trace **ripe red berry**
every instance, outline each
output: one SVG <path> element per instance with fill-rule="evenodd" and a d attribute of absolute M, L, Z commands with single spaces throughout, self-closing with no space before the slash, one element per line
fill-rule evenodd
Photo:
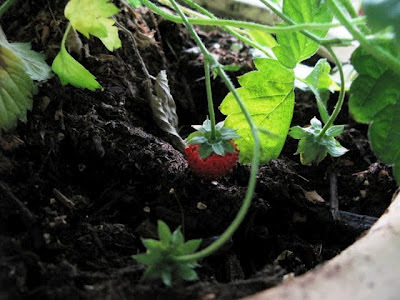
<path fill-rule="evenodd" d="M 231 153 L 226 153 L 222 156 L 217 154 L 213 151 L 209 156 L 204 159 L 201 158 L 199 154 L 199 144 L 190 145 L 185 149 L 186 157 L 188 164 L 194 173 L 200 177 L 212 180 L 213 179 L 217 179 L 225 175 L 231 171 L 236 164 L 238 157 L 239 150 L 237 149 L 236 144 L 232 141 L 235 151 Z"/>

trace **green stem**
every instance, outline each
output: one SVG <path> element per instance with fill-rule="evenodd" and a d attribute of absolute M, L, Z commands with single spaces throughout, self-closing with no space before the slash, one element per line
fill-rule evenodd
<path fill-rule="evenodd" d="M 288 23 L 290 27 L 297 26 L 299 25 L 278 9 L 275 4 L 273 4 L 268 1 L 264 0 L 259 0 L 265 5 L 273 12 L 283 20 L 287 23 Z M 322 45 L 323 43 L 323 39 L 306 30 L 308 28 L 301 28 L 295 31 L 300 31 L 301 33 L 317 43 Z"/>
<path fill-rule="evenodd" d="M 259 24 L 251 22 L 232 20 L 211 19 L 201 18 L 187 18 L 188 22 L 195 25 L 214 26 L 229 26 L 241 28 L 260 30 L 265 32 L 272 33 L 281 33 L 296 32 L 300 30 L 319 30 L 328 29 L 334 27 L 343 26 L 338 23 L 317 23 L 297 24 L 285 26 L 271 26 Z M 155 12 L 165 18 L 176 23 L 183 23 L 182 19 L 179 17 L 168 13 L 157 6 L 148 0 L 141 0 L 142 3 Z M 313 37 L 317 41 L 323 43 L 320 38 L 308 32 L 309 35 Z"/>
<path fill-rule="evenodd" d="M 237 32 L 235 29 L 228 26 L 222 26 L 223 29 L 227 32 L 236 37 L 243 42 L 248 45 L 263 52 L 266 56 L 271 57 L 271 54 L 263 47 L 257 43 Z M 214 20 L 218 19 L 210 12 L 205 9 L 201 6 L 191 0 L 184 0 L 186 3 L 204 15 Z"/>
<path fill-rule="evenodd" d="M 15 0 L 7 0 L 1 5 L 0 10 L 0 19 L 6 11 L 17 1 Z"/>
<path fill-rule="evenodd" d="M 179 261 L 192 261 L 200 259 L 210 255 L 219 249 L 235 232 L 243 220 L 251 204 L 251 201 L 253 197 L 257 179 L 258 170 L 261 147 L 257 129 L 250 115 L 243 102 L 229 78 L 213 56 L 208 51 L 188 20 L 174 0 L 170 0 L 175 10 L 180 16 L 189 31 L 202 51 L 204 50 L 204 59 L 209 60 L 207 63 L 213 65 L 217 69 L 218 73 L 225 83 L 230 91 L 233 95 L 238 103 L 239 106 L 244 114 L 247 121 L 249 123 L 254 141 L 254 147 L 252 163 L 252 167 L 250 172 L 250 176 L 245 198 L 239 211 L 235 218 L 222 235 L 214 242 L 202 250 L 189 255 L 180 256 L 175 258 Z"/>
<path fill-rule="evenodd" d="M 352 3 L 350 0 L 342 0 L 342 3 L 343 5 L 346 9 L 350 16 L 353 20 L 359 17 L 357 12 Z M 370 31 L 368 27 L 364 24 L 360 24 L 360 27 L 363 33 L 368 34 L 370 34 Z"/>
<path fill-rule="evenodd" d="M 327 47 L 327 49 L 334 59 L 339 71 L 340 79 L 341 83 L 340 86 L 340 90 L 338 102 L 336 104 L 334 110 L 318 136 L 318 139 L 321 140 L 325 134 L 328 129 L 332 126 L 339 113 L 340 112 L 344 102 L 345 96 L 345 79 L 342 64 L 333 50 L 329 47 Z"/>
<path fill-rule="evenodd" d="M 61 43 L 61 47 L 64 48 L 65 48 L 66 39 L 67 39 L 69 32 L 72 27 L 71 23 L 68 23 L 67 27 L 63 36 Z"/>
<path fill-rule="evenodd" d="M 351 21 L 349 20 L 341 9 L 337 1 L 335 0 L 328 0 L 328 4 L 329 3 L 334 13 L 337 18 L 347 29 L 353 36 L 355 38 L 359 41 L 361 46 L 371 55 L 380 62 L 384 64 L 389 68 L 396 72 L 398 74 L 400 74 L 400 60 L 379 46 L 374 44 L 370 42 L 364 34 L 359 31 L 357 27 L 353 25 Z"/>
<path fill-rule="evenodd" d="M 211 140 L 214 141 L 216 136 L 216 127 L 215 129 L 216 124 L 215 117 L 214 106 L 213 102 L 211 85 L 210 72 L 210 66 L 209 61 L 206 56 L 204 59 L 205 80 L 207 98 L 209 115 L 211 123 Z"/>

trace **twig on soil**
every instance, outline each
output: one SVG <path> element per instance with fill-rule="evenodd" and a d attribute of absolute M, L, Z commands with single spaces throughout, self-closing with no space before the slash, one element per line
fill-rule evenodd
<path fill-rule="evenodd" d="M 11 190 L 9 186 L 5 183 L 1 181 L 0 182 L 0 192 L 4 194 L 4 198 L 5 200 L 9 200 L 12 205 L 18 208 L 22 215 L 22 218 L 26 226 L 30 226 L 35 223 L 36 223 L 37 220 L 33 213 L 23 204 L 23 202 L 18 199 Z"/>
<path fill-rule="evenodd" d="M 337 178 L 336 173 L 332 172 L 329 173 L 330 183 L 330 208 L 333 219 L 336 221 L 340 220 L 339 207 L 338 195 L 337 188 Z"/>
<path fill-rule="evenodd" d="M 357 231 L 361 231 L 368 230 L 378 219 L 379 218 L 369 216 L 356 214 L 344 211 L 339 211 L 339 215 L 341 223 L 347 227 L 349 227 L 353 230 Z"/>
<path fill-rule="evenodd" d="M 64 195 L 58 190 L 55 188 L 54 187 L 53 192 L 54 194 L 56 199 L 62 204 L 66 207 L 71 210 L 75 210 L 75 204 L 68 198 Z"/>

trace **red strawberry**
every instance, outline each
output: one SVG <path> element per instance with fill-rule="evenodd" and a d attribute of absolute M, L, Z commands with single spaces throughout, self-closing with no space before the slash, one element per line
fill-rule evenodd
<path fill-rule="evenodd" d="M 217 154 L 214 152 L 209 156 L 204 159 L 201 158 L 199 154 L 199 149 L 200 145 L 190 145 L 185 149 L 187 162 L 190 167 L 194 173 L 200 177 L 208 179 L 217 179 L 224 176 L 230 172 L 236 164 L 238 160 L 238 155 L 239 151 L 236 147 L 236 144 L 233 143 L 236 150 L 232 153 L 226 153 L 222 156 Z"/>
<path fill-rule="evenodd" d="M 233 129 L 225 128 L 223 122 L 217 124 L 213 133 L 210 120 L 206 120 L 203 125 L 193 126 L 197 131 L 188 136 L 187 141 L 189 145 L 185 150 L 188 164 L 196 175 L 209 179 L 217 179 L 227 174 L 235 166 L 238 159 L 238 155 L 239 151 L 233 139 L 240 138 Z"/>

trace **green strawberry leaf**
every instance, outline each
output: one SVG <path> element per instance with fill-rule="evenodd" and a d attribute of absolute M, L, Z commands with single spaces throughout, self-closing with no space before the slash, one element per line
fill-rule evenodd
<path fill-rule="evenodd" d="M 400 21 L 399 23 L 400 15 L 400 2 L 397 0 L 365 0 L 361 3 L 363 4 L 363 9 L 368 19 L 368 23 L 372 28 L 376 30 L 380 30 L 385 28 L 389 26 L 393 26 L 396 34 L 397 38 L 400 38 Z"/>
<path fill-rule="evenodd" d="M 1 44 L 0 47 L 0 83 L 1 81 L 0 90 L 0 129 L 9 130 L 16 126 L 18 120 L 25 122 L 27 121 L 26 114 L 32 107 L 32 97 L 33 81 L 25 71 L 26 67 L 23 61 L 9 49 Z"/>
<path fill-rule="evenodd" d="M 352 55 L 352 62 L 359 75 L 352 84 L 350 90 L 351 98 L 350 96 L 349 107 L 350 112 L 359 123 L 370 123 L 374 118 L 375 114 L 388 105 L 396 103 L 400 96 L 400 77 L 393 72 L 386 66 L 377 61 L 360 46 Z M 385 48 L 395 54 L 395 46 L 384 45 Z"/>
<path fill-rule="evenodd" d="M 54 60 L 52 66 L 52 70 L 59 76 L 60 80 L 63 85 L 70 84 L 75 87 L 82 88 L 86 88 L 93 91 L 102 87 L 96 80 L 96 77 L 93 75 L 84 67 L 69 54 L 66 49 L 64 44 L 62 43 L 60 51 Z"/>
<path fill-rule="evenodd" d="M 102 40 L 103 44 L 108 48 L 109 52 L 121 47 L 121 42 L 118 36 L 118 28 L 114 26 L 115 21 L 109 17 L 119 12 L 118 8 L 108 0 L 70 0 L 65 8 L 65 15 L 75 29 L 84 35 L 88 38 L 92 35 L 97 37 Z"/>
<path fill-rule="evenodd" d="M 30 76 L 32 80 L 39 81 L 44 81 L 50 79 L 52 76 L 51 67 L 46 63 L 44 54 L 33 51 L 31 47 L 30 43 L 8 43 L 7 47 L 8 46 L 13 52 L 16 55 L 24 62 L 25 68 L 26 73 Z"/>
<path fill-rule="evenodd" d="M 299 32 L 294 32 L 290 33 L 281 33 L 277 34 L 277 40 L 279 45 L 273 48 L 273 51 L 278 59 L 284 65 L 289 68 L 294 68 L 296 64 L 312 56 L 318 49 L 319 45 Z M 314 22 L 319 23 L 330 23 L 332 20 L 332 15 L 331 11 L 327 6 L 327 2 L 319 3 L 319 0 L 304 0 L 300 1 L 296 0 L 283 0 L 283 13 L 284 13 L 297 23 L 310 23 Z M 311 30 L 310 32 L 321 37 L 325 36 L 328 30 Z"/>
<path fill-rule="evenodd" d="M 273 134 L 262 134 L 262 149 L 261 162 L 265 163 L 272 159 L 277 158 L 282 150 L 289 128 L 292 117 L 294 105 L 294 75 L 292 70 L 286 68 L 276 60 L 264 58 L 257 58 L 254 60 L 257 71 L 252 71 L 238 78 L 242 87 L 237 89 L 237 91 L 241 97 L 250 113 L 253 120 L 257 126 Z M 240 151 L 239 155 L 241 162 L 248 163 L 251 161 L 254 144 L 251 132 L 245 117 L 231 92 L 229 93 L 222 102 L 220 108 L 221 112 L 227 116 L 225 123 L 227 127 L 236 129 L 241 138 L 236 140 L 237 146 Z"/>
<path fill-rule="evenodd" d="M 349 109 L 355 119 L 359 122 L 370 124 L 369 131 L 369 138 L 372 149 L 379 159 L 388 164 L 394 164 L 394 175 L 398 183 L 400 183 L 400 175 L 398 171 L 400 163 L 400 104 L 400 77 L 378 62 L 359 47 L 354 53 L 352 58 L 352 62 L 359 75 L 352 85 L 350 91 Z M 381 45 L 396 55 L 396 45 Z"/>
<path fill-rule="evenodd" d="M 395 104 L 388 105 L 376 114 L 369 128 L 369 132 L 368 133 L 372 149 L 377 155 L 382 162 L 389 164 L 394 164 L 394 174 L 397 182 L 400 184 L 400 173 L 398 172 L 400 164 L 400 96 Z"/>

